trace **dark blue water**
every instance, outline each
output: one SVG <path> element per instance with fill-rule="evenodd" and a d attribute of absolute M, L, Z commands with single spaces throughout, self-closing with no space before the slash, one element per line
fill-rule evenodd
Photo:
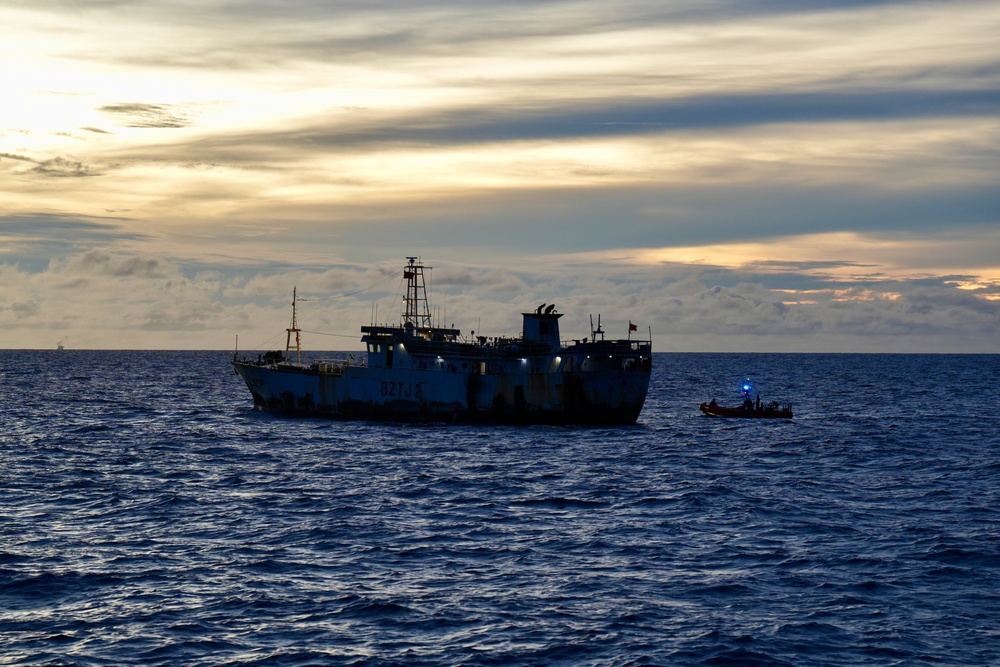
<path fill-rule="evenodd" d="M 13 352 L 0 354 L 0 665 L 672 665 L 1000 665 L 1000 356 L 657 354 L 650 396 L 638 426 L 618 428 L 403 426 L 284 419 L 252 412 L 250 397 L 220 352 Z M 724 404 L 739 402 L 739 384 L 749 375 L 764 399 L 795 403 L 792 422 L 719 420 L 700 416 L 697 405 L 715 396 Z"/>

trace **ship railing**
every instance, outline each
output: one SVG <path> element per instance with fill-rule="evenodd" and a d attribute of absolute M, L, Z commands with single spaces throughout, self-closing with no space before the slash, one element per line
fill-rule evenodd
<path fill-rule="evenodd" d="M 543 354 L 556 351 L 549 344 L 515 337 L 491 337 L 477 336 L 474 340 L 464 341 L 433 341 L 416 336 L 404 338 L 403 343 L 410 352 L 420 354 L 433 353 L 453 357 L 481 357 L 484 353 L 508 356 Z M 601 351 L 620 353 L 649 353 L 651 349 L 651 341 L 634 338 L 599 341 L 587 341 L 584 345 L 597 347 Z M 581 340 L 567 340 L 560 343 L 563 348 L 581 344 Z"/>
<path fill-rule="evenodd" d="M 650 352 L 652 347 L 651 341 L 641 339 L 634 338 L 630 339 L 613 339 L 593 341 L 594 340 L 574 339 L 569 339 L 561 342 L 562 347 L 570 347 L 584 345 L 596 348 L 602 351 L 607 350 L 621 353 L 636 352 Z"/>
<path fill-rule="evenodd" d="M 504 349 L 512 344 L 514 339 L 491 339 L 487 341 L 474 342 L 452 341 L 431 341 L 419 338 L 409 338 L 404 341 L 404 345 L 412 352 L 419 354 L 438 354 L 451 357 L 471 357 L 476 358 L 481 357 L 485 353 L 492 353 Z"/>
<path fill-rule="evenodd" d="M 274 353 L 258 354 L 255 359 L 252 354 L 238 353 L 234 353 L 233 357 L 233 361 L 240 364 L 248 366 L 255 366 L 269 368 L 275 368 L 278 366 L 285 366 L 290 364 L 283 356 L 276 356 Z"/>
<path fill-rule="evenodd" d="M 355 367 L 362 367 L 366 366 L 364 358 L 362 357 L 355 358 L 353 355 L 345 359 L 343 358 L 328 358 L 314 359 L 310 368 L 324 374 L 328 374 L 338 376 L 342 375 L 346 368 Z"/>

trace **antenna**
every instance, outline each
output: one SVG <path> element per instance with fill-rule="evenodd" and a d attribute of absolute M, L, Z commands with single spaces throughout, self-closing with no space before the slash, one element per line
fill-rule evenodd
<path fill-rule="evenodd" d="M 297 288 L 293 286 L 293 303 L 292 316 L 290 325 L 286 330 L 287 334 L 286 339 L 286 353 L 291 351 L 291 336 L 294 331 L 295 337 L 296 362 L 301 365 L 300 330 L 297 325 L 296 308 L 297 296 L 296 298 Z"/>
<path fill-rule="evenodd" d="M 601 314 L 599 314 L 597 328 L 593 330 L 593 319 L 591 314 L 591 324 L 593 340 L 596 342 L 598 333 L 600 334 L 602 342 L 604 339 L 604 332 L 601 325 Z"/>

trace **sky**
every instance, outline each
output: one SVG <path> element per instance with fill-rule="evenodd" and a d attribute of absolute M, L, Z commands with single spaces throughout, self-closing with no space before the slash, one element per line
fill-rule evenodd
<path fill-rule="evenodd" d="M 587 336 L 598 315 L 609 337 L 626 336 L 630 321 L 662 352 L 827 352 L 1000 353 L 1000 5 L 990 1 L 722 0 L 519 2 L 364 0 L 5 0 L 0 9 L 0 348 L 179 349 L 283 348 L 295 288 L 304 347 L 322 350 L 360 350 L 360 325 L 399 322 L 401 269 L 410 255 L 427 264 L 429 298 L 437 323 L 484 335 L 519 335 L 522 312 L 556 303 L 564 338 Z"/>

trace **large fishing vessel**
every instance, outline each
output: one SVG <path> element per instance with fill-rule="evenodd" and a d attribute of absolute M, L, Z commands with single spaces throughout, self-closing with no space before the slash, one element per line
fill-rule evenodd
<path fill-rule="evenodd" d="M 632 337 L 637 327 L 630 322 L 627 339 L 606 340 L 599 321 L 590 338 L 561 342 L 558 313 L 553 305 L 544 304 L 522 315 L 523 321 L 520 337 L 464 336 L 459 329 L 433 326 L 424 278 L 425 266 L 415 257 L 409 257 L 402 274 L 406 287 L 401 324 L 361 326 L 362 339 L 368 350 L 358 358 L 320 358 L 303 361 L 293 293 L 293 310 L 284 352 L 274 351 L 258 356 L 236 352 L 231 363 L 250 389 L 256 409 L 291 415 L 389 421 L 450 421 L 468 423 L 561 424 L 632 424 L 637 420 L 646 398 L 652 365 L 651 341 Z"/>

